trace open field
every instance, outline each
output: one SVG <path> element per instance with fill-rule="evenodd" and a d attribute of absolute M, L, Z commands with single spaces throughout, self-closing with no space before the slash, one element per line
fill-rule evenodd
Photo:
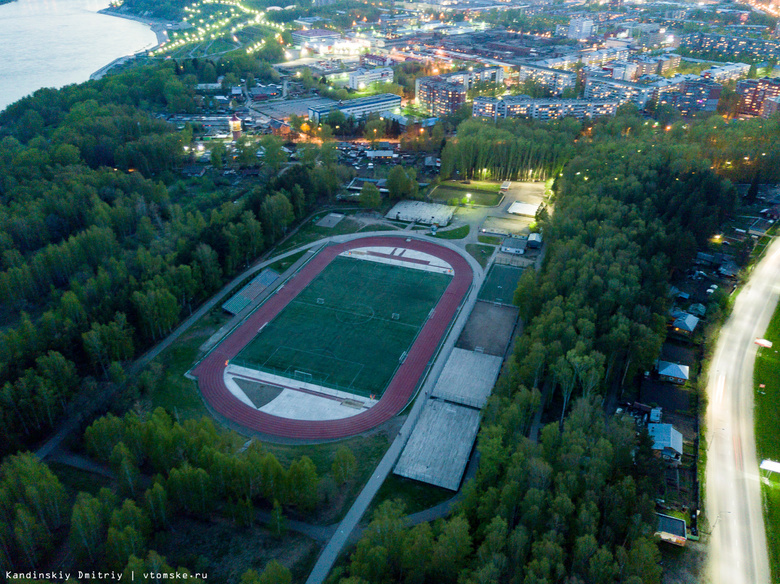
<path fill-rule="evenodd" d="M 171 412 L 183 421 L 191 418 L 196 419 L 208 414 L 194 381 L 184 376 L 200 353 L 200 348 L 216 330 L 226 323 L 229 318 L 220 308 L 216 307 L 195 324 L 190 330 L 161 354 L 145 369 L 153 372 L 160 371 L 161 375 L 159 382 L 154 384 L 144 401 L 151 411 L 158 406 Z"/>
<path fill-rule="evenodd" d="M 495 248 L 494 246 L 477 244 L 466 244 L 466 251 L 476 259 L 480 265 L 484 268 L 492 255 Z"/>
<path fill-rule="evenodd" d="M 237 364 L 366 396 L 381 396 L 403 355 L 409 348 L 452 278 L 446 275 L 350 258 L 338 257 L 245 347 L 233 361 Z"/>
<path fill-rule="evenodd" d="M 759 348 L 756 359 L 754 372 L 755 390 L 755 427 L 757 451 L 759 462 L 765 457 L 780 462 L 780 432 L 778 434 L 777 415 L 780 410 L 780 351 L 780 306 L 775 312 L 764 338 L 773 342 L 773 348 Z M 780 581 L 780 482 L 776 480 L 762 485 L 762 490 L 766 512 L 766 526 L 770 566 L 773 576 L 773 581 Z"/>
<path fill-rule="evenodd" d="M 471 227 L 467 224 L 456 228 L 445 231 L 438 231 L 434 237 L 442 239 L 463 239 L 468 235 Z"/>
<path fill-rule="evenodd" d="M 412 514 L 432 507 L 453 497 L 452 491 L 442 488 L 399 476 L 391 473 L 387 477 L 380 488 L 364 517 L 364 521 L 371 518 L 375 510 L 385 501 L 400 501 L 404 504 L 405 514 Z"/>
<path fill-rule="evenodd" d="M 278 249 L 278 254 L 300 246 L 305 245 L 326 237 L 354 233 L 358 231 L 362 226 L 360 222 L 354 219 L 347 217 L 343 219 L 334 227 L 320 227 L 315 224 L 321 217 L 316 217 L 307 224 L 300 227 L 297 233 L 281 243 Z"/>
<path fill-rule="evenodd" d="M 478 298 L 489 302 L 495 302 L 505 304 L 512 304 L 515 290 L 524 269 L 511 266 L 501 265 L 493 265 L 490 270 L 480 290 Z"/>
<path fill-rule="evenodd" d="M 445 203 L 452 199 L 456 199 L 460 202 L 468 194 L 472 194 L 468 200 L 471 204 L 485 206 L 493 206 L 497 205 L 501 197 L 498 191 L 499 185 L 491 185 L 490 190 L 483 190 L 471 185 L 462 185 L 458 183 L 445 183 L 434 188 L 429 197 L 432 201 Z"/>

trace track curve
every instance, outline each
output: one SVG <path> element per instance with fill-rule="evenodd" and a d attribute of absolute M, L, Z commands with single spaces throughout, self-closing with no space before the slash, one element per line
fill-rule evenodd
<path fill-rule="evenodd" d="M 198 378 L 200 391 L 210 407 L 230 420 L 250 430 L 286 439 L 313 440 L 332 440 L 356 435 L 371 429 L 395 416 L 409 401 L 473 280 L 473 271 L 466 259 L 457 252 L 432 242 L 413 239 L 409 242 L 399 237 L 369 236 L 325 247 L 296 274 L 271 296 L 198 364 L 191 373 Z M 405 361 L 398 369 L 378 403 L 365 412 L 343 419 L 315 421 L 284 418 L 258 411 L 237 399 L 225 385 L 223 377 L 226 362 L 234 357 L 253 339 L 259 328 L 274 318 L 294 298 L 337 256 L 344 251 L 365 246 L 399 247 L 427 253 L 448 262 L 453 268 L 453 278 L 435 307 L 434 315 L 426 322 L 409 351 Z"/>

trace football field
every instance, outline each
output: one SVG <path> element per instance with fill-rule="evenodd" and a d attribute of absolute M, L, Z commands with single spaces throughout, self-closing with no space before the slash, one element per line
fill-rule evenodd
<path fill-rule="evenodd" d="M 255 337 L 231 362 L 238 365 L 364 396 L 380 397 L 419 332 L 452 279 L 451 275 L 348 257 L 338 256 L 270 322 L 261 329 Z"/>

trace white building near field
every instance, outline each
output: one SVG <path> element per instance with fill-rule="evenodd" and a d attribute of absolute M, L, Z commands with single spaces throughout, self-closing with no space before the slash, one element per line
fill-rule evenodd
<path fill-rule="evenodd" d="M 360 68 L 349 74 L 349 88 L 357 90 L 361 90 L 374 83 L 392 83 L 394 79 L 394 70 L 390 67 L 379 67 L 381 68 L 369 69 Z"/>

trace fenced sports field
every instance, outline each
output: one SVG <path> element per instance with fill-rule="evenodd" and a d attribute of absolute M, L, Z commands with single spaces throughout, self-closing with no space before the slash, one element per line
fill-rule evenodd
<path fill-rule="evenodd" d="M 450 275 L 347 257 L 338 256 L 270 322 L 263 327 L 254 338 L 231 362 L 246 367 L 365 396 L 379 398 L 445 290 L 452 279 Z"/>

